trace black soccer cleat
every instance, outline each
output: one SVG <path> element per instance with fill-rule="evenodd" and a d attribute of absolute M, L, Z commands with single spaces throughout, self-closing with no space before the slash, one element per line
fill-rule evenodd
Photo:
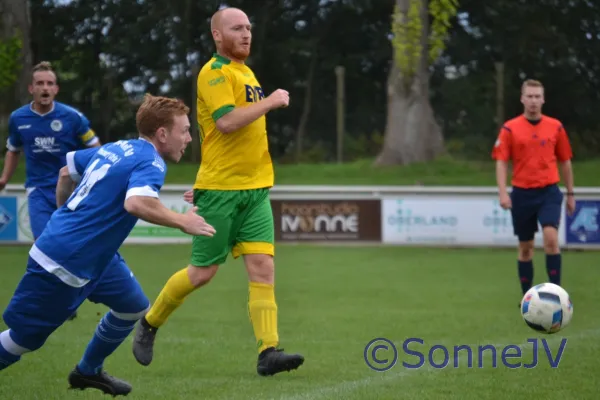
<path fill-rule="evenodd" d="M 156 335 L 158 328 L 155 328 L 148 324 L 148 323 L 144 317 L 139 321 L 133 341 L 133 348 L 132 348 L 135 359 L 142 365 L 147 366 L 152 362 L 153 356 L 153 348 Z"/>
<path fill-rule="evenodd" d="M 92 388 L 93 389 L 97 389 L 101 391 L 105 394 L 111 395 L 114 397 L 121 395 L 126 396 L 131 392 L 132 386 L 127 382 L 111 376 L 103 371 L 96 375 L 83 375 L 76 366 L 69 375 L 68 380 L 70 385 L 70 389 L 76 389 L 83 390 Z"/>
<path fill-rule="evenodd" d="M 301 366 L 304 362 L 304 357 L 299 354 L 287 354 L 283 352 L 283 349 L 277 349 L 271 346 L 259 354 L 257 365 L 257 371 L 260 376 L 271 376 L 281 372 L 294 370 Z"/>

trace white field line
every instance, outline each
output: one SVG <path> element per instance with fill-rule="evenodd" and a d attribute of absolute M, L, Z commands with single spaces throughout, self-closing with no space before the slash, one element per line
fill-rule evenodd
<path fill-rule="evenodd" d="M 377 384 L 378 385 L 397 380 L 426 373 L 434 372 L 440 370 L 431 366 L 426 359 L 424 364 L 421 368 L 415 369 L 405 369 L 399 362 L 390 370 L 375 376 L 371 376 L 357 380 L 345 381 L 335 385 L 316 388 L 313 390 L 297 395 L 280 397 L 281 400 L 303 400 L 308 399 L 312 400 L 317 399 L 345 398 L 355 390 Z M 594 337 L 600 335 L 600 329 L 594 329 L 592 330 L 585 330 L 579 333 L 566 337 L 567 340 L 582 338 Z M 544 338 L 548 344 L 557 344 L 561 342 L 564 337 L 556 335 L 552 335 Z M 542 344 L 538 345 L 538 364 L 545 362 L 546 358 Z M 490 344 L 497 349 L 501 349 L 509 345 L 516 345 L 513 343 L 506 343 L 504 344 Z M 449 361 L 445 369 L 449 369 L 454 367 L 454 358 L 450 355 Z M 531 342 L 515 344 L 522 349 L 532 346 Z M 464 364 L 468 358 L 464 355 L 460 355 L 458 365 Z M 477 356 L 475 351 L 473 351 L 473 366 L 477 365 Z M 479 346 L 487 344 L 482 343 L 469 346 L 474 350 Z M 552 357 L 556 357 L 558 349 L 552 349 Z M 496 366 L 498 369 L 503 365 L 501 361 L 497 361 Z M 500 359 L 500 354 L 496 352 L 496 360 Z M 568 342 L 563 351 L 563 357 L 568 346 Z M 450 353 L 451 346 L 446 346 Z M 542 342 L 540 337 L 537 342 Z"/>

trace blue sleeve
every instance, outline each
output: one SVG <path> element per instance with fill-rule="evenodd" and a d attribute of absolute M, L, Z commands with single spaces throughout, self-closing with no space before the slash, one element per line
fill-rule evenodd
<path fill-rule="evenodd" d="M 96 144 L 99 140 L 94 131 L 91 129 L 89 120 L 80 112 L 76 112 L 75 123 L 75 134 L 80 142 L 86 146 L 91 146 Z"/>
<path fill-rule="evenodd" d="M 159 193 L 163 185 L 166 172 L 166 167 L 163 161 L 159 159 L 153 160 L 144 160 L 135 168 L 130 176 L 128 184 L 126 199 L 133 196 L 159 197 Z"/>
<path fill-rule="evenodd" d="M 7 150 L 14 152 L 19 152 L 22 148 L 23 144 L 17 126 L 14 116 L 12 113 L 9 119 L 9 136 L 7 142 Z"/>
<path fill-rule="evenodd" d="M 79 182 L 85 170 L 91 159 L 95 156 L 97 152 L 100 148 L 98 147 L 91 148 L 82 150 L 72 151 L 66 154 L 66 161 L 68 170 L 71 177 L 75 182 Z"/>

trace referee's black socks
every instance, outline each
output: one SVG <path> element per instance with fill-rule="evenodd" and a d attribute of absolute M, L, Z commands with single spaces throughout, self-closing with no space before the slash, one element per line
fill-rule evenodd
<path fill-rule="evenodd" d="M 546 254 L 546 267 L 548 275 L 549 281 L 552 283 L 560 286 L 561 276 L 561 254 Z"/>
<path fill-rule="evenodd" d="M 531 288 L 533 279 L 533 264 L 532 260 L 528 261 L 522 261 L 518 260 L 518 272 L 523 294 L 523 295 Z"/>

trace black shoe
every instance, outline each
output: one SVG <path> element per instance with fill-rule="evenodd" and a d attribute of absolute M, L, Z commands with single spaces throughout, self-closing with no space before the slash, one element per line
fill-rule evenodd
<path fill-rule="evenodd" d="M 96 375 L 83 375 L 76 367 L 69 375 L 68 379 L 71 389 L 77 389 L 82 390 L 90 388 L 98 389 L 99 390 L 106 394 L 112 395 L 114 397 L 120 395 L 127 395 L 132 391 L 132 386 L 127 382 L 111 376 L 103 371 Z"/>
<path fill-rule="evenodd" d="M 70 315 L 72 316 L 69 316 L 68 320 L 70 321 L 75 319 L 76 317 L 77 319 L 77 311 L 74 311 L 76 312 L 72 312 L 74 313 Z"/>
<path fill-rule="evenodd" d="M 136 332 L 133 341 L 133 352 L 134 356 L 139 363 L 145 366 L 149 365 L 153 358 L 153 348 L 154 342 L 158 328 L 155 328 L 149 325 L 145 318 L 142 318 L 138 324 Z"/>
<path fill-rule="evenodd" d="M 270 347 L 259 354 L 257 365 L 257 371 L 260 376 L 269 376 L 274 375 L 280 372 L 294 370 L 301 366 L 304 362 L 304 356 L 297 354 L 287 354 L 283 352 L 283 349 L 277 349 L 273 347 Z"/>

